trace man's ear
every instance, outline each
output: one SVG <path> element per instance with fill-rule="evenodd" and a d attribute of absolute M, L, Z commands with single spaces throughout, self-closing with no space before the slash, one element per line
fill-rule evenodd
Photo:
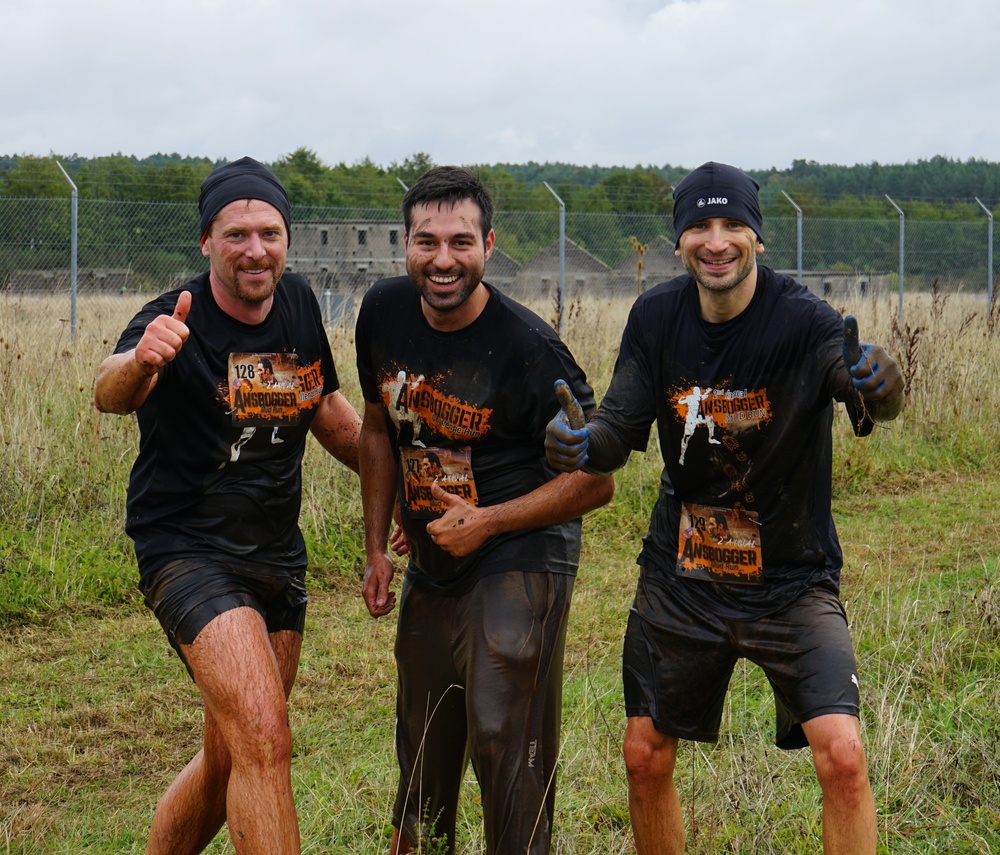
<path fill-rule="evenodd" d="M 757 239 L 756 244 L 756 252 L 758 255 L 764 253 L 765 249 L 763 242 L 759 239 Z"/>

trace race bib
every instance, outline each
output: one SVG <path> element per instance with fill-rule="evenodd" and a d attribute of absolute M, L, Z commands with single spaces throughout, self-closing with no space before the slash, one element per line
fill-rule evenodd
<path fill-rule="evenodd" d="M 235 353 L 230 355 L 228 366 L 229 405 L 234 425 L 263 425 L 286 426 L 298 424 L 302 409 L 314 406 L 322 391 L 322 383 L 317 380 L 311 382 L 301 367 L 297 354 L 261 353 Z"/>
<path fill-rule="evenodd" d="M 749 585 L 761 585 L 763 571 L 758 514 L 741 509 L 718 508 L 684 502 L 681 511 L 676 571 L 679 576 L 715 582 Z"/>
<path fill-rule="evenodd" d="M 437 518 L 447 509 L 444 504 L 431 497 L 431 484 L 436 482 L 444 491 L 457 495 L 473 505 L 479 504 L 471 464 L 471 450 L 468 446 L 449 448 L 407 446 L 401 448 L 400 463 L 402 468 L 404 507 L 408 514 L 418 517 Z"/>

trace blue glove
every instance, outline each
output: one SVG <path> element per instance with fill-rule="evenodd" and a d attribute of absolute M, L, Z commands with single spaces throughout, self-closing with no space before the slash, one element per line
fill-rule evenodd
<path fill-rule="evenodd" d="M 555 389 L 561 405 L 559 412 L 546 426 L 545 447 L 546 457 L 550 465 L 559 471 L 570 472 L 580 470 L 588 460 L 588 447 L 590 431 L 585 422 L 582 409 L 564 380 L 556 380 Z"/>
<path fill-rule="evenodd" d="M 859 340 L 857 319 L 852 315 L 847 315 L 844 320 L 844 333 L 843 356 L 854 387 L 862 396 L 866 403 L 885 410 L 885 417 L 894 417 L 902 404 L 903 380 L 897 364 L 880 345 L 864 343 Z"/>

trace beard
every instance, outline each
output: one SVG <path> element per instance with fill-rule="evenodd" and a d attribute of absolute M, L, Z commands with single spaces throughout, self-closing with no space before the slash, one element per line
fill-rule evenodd
<path fill-rule="evenodd" d="M 425 303 L 434 310 L 443 312 L 459 308 L 464 304 L 480 285 L 484 271 L 484 264 L 476 264 L 466 268 L 454 268 L 446 273 L 426 267 L 407 263 L 407 272 Z M 431 274 L 438 277 L 456 275 L 460 277 L 453 286 L 447 286 L 448 290 L 442 291 L 442 286 L 430 281 Z"/>
<path fill-rule="evenodd" d="M 271 265 L 265 265 L 270 273 L 269 279 L 259 281 L 251 285 L 241 280 L 238 269 L 229 279 L 226 284 L 228 292 L 239 301 L 249 305 L 258 305 L 263 303 L 273 295 L 276 289 L 280 276 Z"/>
<path fill-rule="evenodd" d="M 713 275 L 702 268 L 696 259 L 683 258 L 685 268 L 699 286 L 712 293 L 723 293 L 734 290 L 738 286 L 752 273 L 756 265 L 756 257 L 751 254 L 745 258 L 741 256 L 735 269 L 723 276 Z"/>

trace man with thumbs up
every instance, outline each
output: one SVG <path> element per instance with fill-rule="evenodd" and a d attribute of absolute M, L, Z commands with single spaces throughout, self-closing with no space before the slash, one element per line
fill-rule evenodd
<path fill-rule="evenodd" d="M 788 749 L 809 746 L 823 797 L 823 838 L 826 855 L 875 855 L 876 814 L 859 724 L 860 684 L 839 589 L 842 555 L 831 513 L 833 401 L 842 402 L 858 436 L 897 416 L 903 404 L 903 382 L 896 362 L 878 345 L 858 343 L 857 326 L 790 278 L 756 263 L 765 246 L 757 183 L 736 167 L 710 162 L 692 171 L 673 191 L 676 250 L 688 273 L 643 293 L 630 312 L 609 389 L 593 418 L 581 429 L 553 419 L 546 440 L 549 462 L 561 471 L 613 472 L 636 450 L 645 450 L 654 420 L 663 457 L 660 490 L 638 560 L 639 580 L 624 639 L 623 673 L 626 725 L 624 744 L 631 819 L 638 855 L 680 855 L 685 845 L 683 814 L 675 780 L 679 740 L 717 741 L 728 683 L 740 657 L 760 665 L 772 685 L 776 712 L 776 745 Z"/>
<path fill-rule="evenodd" d="M 301 495 L 301 460 L 310 431 L 330 453 L 356 472 L 360 419 L 342 393 L 316 298 L 305 279 L 285 272 L 290 216 L 289 198 L 275 174 L 254 159 L 244 158 L 214 170 L 203 183 L 199 200 L 200 243 L 210 269 L 181 288 L 152 300 L 130 321 L 112 354 L 99 367 L 94 403 L 102 412 L 137 414 L 141 441 L 129 484 L 126 529 L 135 544 L 142 592 L 199 689 L 204 703 L 204 746 L 159 801 L 146 853 L 196 853 L 204 849 L 226 821 L 237 853 L 284 855 L 301 851 L 290 777 L 292 746 L 287 707 L 299 660 L 306 607 L 306 551 L 298 523 Z"/>
<path fill-rule="evenodd" d="M 562 653 L 573 580 L 579 557 L 582 514 L 609 501 L 614 485 L 608 476 L 558 474 L 544 462 L 545 426 L 558 409 L 552 389 L 556 378 L 566 378 L 588 411 L 594 408 L 593 392 L 564 344 L 542 320 L 482 280 L 494 243 L 491 195 L 471 170 L 436 166 L 415 183 L 403 198 L 407 276 L 379 281 L 364 297 L 357 324 L 358 367 L 365 403 L 361 441 L 361 475 L 368 556 L 363 596 L 374 618 L 390 613 L 395 603 L 387 538 L 397 493 L 411 555 L 400 597 L 395 651 L 398 675 L 396 742 L 400 776 L 393 816 L 392 854 L 425 849 L 433 838 L 439 851 L 454 852 L 457 802 L 466 765 L 470 757 L 481 788 L 487 854 L 536 855 L 550 851 L 561 714 Z"/>

